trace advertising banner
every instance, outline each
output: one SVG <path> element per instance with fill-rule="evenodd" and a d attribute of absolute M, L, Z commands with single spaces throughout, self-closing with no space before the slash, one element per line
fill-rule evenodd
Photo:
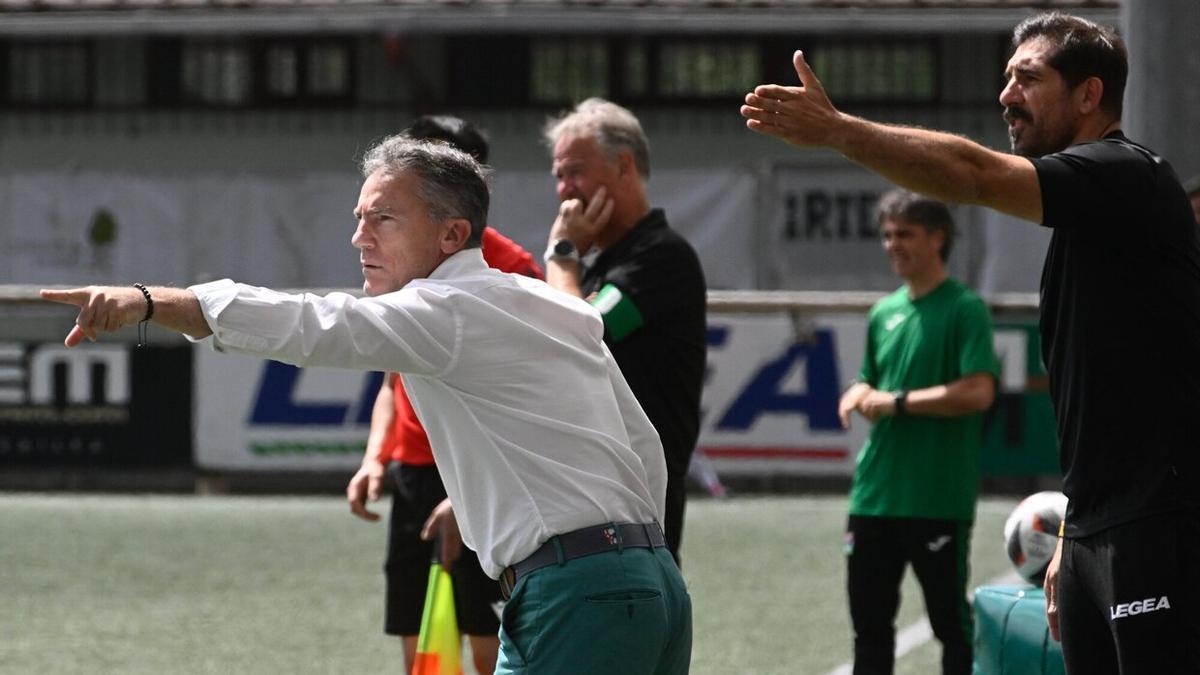
<path fill-rule="evenodd" d="M 58 342 L 34 343 L 0 342 L 0 466 L 126 468 L 160 466 L 188 466 L 191 461 L 191 348 L 187 346 L 134 348 L 131 344 L 85 344 L 70 350 Z"/>
<path fill-rule="evenodd" d="M 849 475 L 870 426 L 856 415 L 849 430 L 842 429 L 836 413 L 839 395 L 857 375 L 864 348 L 866 317 L 859 315 L 710 315 L 708 369 L 703 396 L 702 428 L 699 446 L 721 474 Z M 362 459 L 373 402 L 383 375 L 318 368 L 304 369 L 196 348 L 197 395 L 196 462 L 202 468 L 213 470 L 354 470 Z M 998 402 L 986 419 L 985 471 L 993 476 L 1055 472 L 1057 455 L 1044 376 L 1037 353 L 1036 328 L 1032 319 L 997 323 L 995 343 L 1003 367 Z"/>
<path fill-rule="evenodd" d="M 307 470 L 354 469 L 360 464 L 364 450 L 372 407 L 383 378 L 382 374 L 323 368 L 300 369 L 290 365 L 239 355 L 221 354 L 201 345 L 196 350 L 196 389 L 198 397 L 196 417 L 196 463 L 199 468 L 215 470 Z"/>
<path fill-rule="evenodd" d="M 345 288 L 361 284 L 356 252 L 349 243 L 355 225 L 351 214 L 362 181 L 352 173 L 264 174 L 260 173 L 135 175 L 84 171 L 65 175 L 50 172 L 0 173 L 0 283 L 41 284 L 83 284 L 115 278 L 184 285 L 226 277 L 275 288 Z M 646 186 L 652 206 L 663 208 L 672 227 L 692 242 L 702 262 L 710 289 L 890 290 L 898 286 L 880 246 L 874 207 L 890 184 L 849 162 L 827 165 L 770 164 L 721 168 L 657 170 Z M 1035 290 L 1049 232 L 1028 223 L 1018 223 L 984 209 L 953 208 L 959 238 L 948 264 L 952 274 L 987 292 Z M 559 207 L 549 171 L 499 171 L 492 179 L 491 224 L 536 255 L 541 253 Z"/>
<path fill-rule="evenodd" d="M 842 428 L 836 412 L 840 394 L 857 375 L 865 338 L 865 319 L 860 316 L 713 315 L 709 317 L 708 371 L 702 400 L 703 412 L 700 446 L 720 473 L 795 473 L 839 476 L 852 472 L 854 456 L 869 431 L 864 419 L 856 419 L 848 431 Z"/>
<path fill-rule="evenodd" d="M 996 350 L 1001 360 L 1001 382 L 995 403 L 985 416 L 984 444 L 981 468 L 984 476 L 1060 475 L 1057 430 L 1048 388 L 1048 378 L 1040 356 L 1040 337 L 1037 327 L 1037 316 L 995 318 L 994 325 Z"/>
<path fill-rule="evenodd" d="M 761 288 L 804 290 L 892 290 L 898 285 L 881 250 L 875 208 L 881 194 L 891 186 L 881 178 L 849 163 L 822 167 L 776 164 L 771 167 L 770 175 L 762 184 L 764 259 Z"/>
<path fill-rule="evenodd" d="M 774 163 L 760 184 L 762 213 L 758 231 L 762 247 L 757 265 L 760 289 L 893 291 L 899 284 L 882 249 L 876 210 L 880 197 L 895 186 L 877 175 L 848 162 L 823 166 Z M 978 268 L 988 260 L 990 253 L 980 249 L 983 239 L 976 221 L 985 210 L 961 206 L 950 206 L 957 236 L 947 265 L 951 275 L 974 285 Z M 1035 230 L 1034 226 L 1025 223 L 1024 229 Z M 999 232 L 1000 240 L 1010 234 Z"/>

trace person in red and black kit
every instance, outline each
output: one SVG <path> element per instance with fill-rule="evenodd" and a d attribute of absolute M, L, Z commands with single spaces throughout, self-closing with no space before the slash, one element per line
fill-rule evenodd
<path fill-rule="evenodd" d="M 404 390 L 403 381 L 394 373 L 387 374 L 375 402 L 363 464 L 348 485 L 347 496 L 353 513 L 371 522 L 380 517 L 366 508 L 366 501 L 379 499 L 386 479 L 393 492 L 387 559 L 385 563 L 386 591 L 385 632 L 403 638 L 406 673 L 412 669 L 435 540 L 441 545 L 437 557 L 449 568 L 454 582 L 457 619 L 460 630 L 468 638 L 477 672 L 493 673 L 498 653 L 499 609 L 502 605 L 499 586 L 484 573 L 474 552 L 462 546 L 455 521 L 431 451 L 429 440 Z M 485 163 L 489 154 L 486 140 L 476 127 L 454 116 L 426 116 L 419 119 L 403 133 L 418 139 L 445 141 Z M 482 255 L 491 268 L 541 279 L 542 272 L 531 254 L 489 226 L 482 231 Z"/>

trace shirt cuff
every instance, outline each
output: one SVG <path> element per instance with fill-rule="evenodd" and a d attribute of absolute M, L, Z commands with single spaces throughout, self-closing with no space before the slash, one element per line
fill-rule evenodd
<path fill-rule="evenodd" d="M 238 297 L 242 289 L 241 285 L 228 278 L 187 287 L 198 299 L 202 314 L 212 333 L 210 336 L 200 339 L 188 337 L 190 341 L 201 344 L 206 344 L 217 351 L 224 351 L 223 347 L 252 352 L 259 352 L 267 348 L 268 340 L 261 336 L 249 334 L 220 325 L 218 318 Z"/>

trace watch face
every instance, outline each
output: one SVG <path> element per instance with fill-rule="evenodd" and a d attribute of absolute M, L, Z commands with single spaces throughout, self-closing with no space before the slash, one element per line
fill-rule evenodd
<path fill-rule="evenodd" d="M 571 241 L 564 239 L 557 241 L 554 245 L 554 253 L 558 256 L 571 256 L 575 251 L 575 247 Z"/>

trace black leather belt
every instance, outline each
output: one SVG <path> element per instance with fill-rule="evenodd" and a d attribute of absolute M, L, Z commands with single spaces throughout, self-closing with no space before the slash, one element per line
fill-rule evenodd
<path fill-rule="evenodd" d="M 536 570 L 578 558 L 624 548 L 657 548 L 666 546 L 665 538 L 659 523 L 612 523 L 584 528 L 552 537 L 527 558 L 505 568 L 499 578 L 502 598 L 508 600 L 519 579 Z"/>

